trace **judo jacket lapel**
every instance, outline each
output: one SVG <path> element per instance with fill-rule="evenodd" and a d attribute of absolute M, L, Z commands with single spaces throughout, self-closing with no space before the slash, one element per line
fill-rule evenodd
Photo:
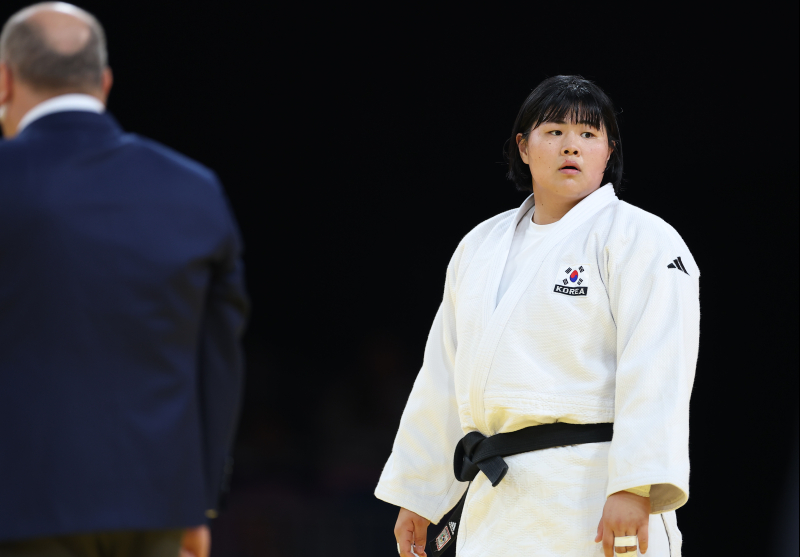
<path fill-rule="evenodd" d="M 610 203 L 617 200 L 611 184 L 607 184 L 586 197 L 563 217 L 531 256 L 524 269 L 514 281 L 498 304 L 496 304 L 498 289 L 516 227 L 520 220 L 534 203 L 533 196 L 528 197 L 516 213 L 514 219 L 506 221 L 508 228 L 503 235 L 503 239 L 492 256 L 483 301 L 482 321 L 483 332 L 471 373 L 469 395 L 472 416 L 479 431 L 488 436 L 498 432 L 489 431 L 484 404 L 484 393 L 494 356 L 506 324 L 523 295 L 538 272 L 547 254 L 574 230 Z"/>

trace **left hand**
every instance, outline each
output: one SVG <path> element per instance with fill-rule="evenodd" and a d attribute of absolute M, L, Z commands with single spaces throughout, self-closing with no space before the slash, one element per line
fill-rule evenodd
<path fill-rule="evenodd" d="M 646 497 L 642 497 L 626 491 L 620 491 L 609 496 L 604 506 L 603 514 L 598 527 L 595 542 L 603 541 L 603 549 L 605 557 L 614 557 L 614 541 L 615 537 L 638 535 L 639 549 L 643 555 L 648 549 L 648 535 L 650 508 L 650 500 Z M 636 546 L 628 546 L 624 548 L 631 557 L 636 556 Z"/>

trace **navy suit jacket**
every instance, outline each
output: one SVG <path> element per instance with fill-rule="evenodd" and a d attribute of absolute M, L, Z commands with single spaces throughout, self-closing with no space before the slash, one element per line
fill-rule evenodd
<path fill-rule="evenodd" d="M 0 540 L 111 530 L 182 528 L 206 522 L 205 512 L 216 507 L 238 418 L 243 380 L 241 337 L 248 308 L 243 282 L 240 236 L 220 184 L 211 170 L 157 143 L 122 131 L 111 115 L 72 111 L 48 115 L 31 123 L 15 139 L 0 142 Z"/>

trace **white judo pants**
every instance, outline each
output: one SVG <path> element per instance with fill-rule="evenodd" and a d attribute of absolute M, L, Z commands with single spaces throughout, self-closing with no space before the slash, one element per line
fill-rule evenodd
<path fill-rule="evenodd" d="M 503 480 L 494 489 L 484 474 L 478 474 L 469 488 L 457 541 L 457 557 L 487 557 L 495 555 L 506 557 L 603 557 L 602 543 L 593 543 L 606 498 L 609 443 L 592 443 L 537 451 L 504 457 L 510 469 Z M 646 557 L 681 557 L 681 535 L 677 527 L 675 512 L 650 516 L 649 545 Z"/>

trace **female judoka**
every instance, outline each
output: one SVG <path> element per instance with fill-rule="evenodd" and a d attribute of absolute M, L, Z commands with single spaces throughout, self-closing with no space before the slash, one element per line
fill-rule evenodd
<path fill-rule="evenodd" d="M 622 148 L 613 104 L 598 86 L 577 76 L 557 76 L 543 81 L 524 102 L 515 121 L 509 149 L 509 177 L 519 188 L 533 192 L 520 206 L 479 224 L 461 240 L 447 268 L 443 300 L 430 331 L 422 366 L 404 411 L 392 451 L 375 492 L 378 498 L 401 507 L 394 531 L 401 556 L 421 555 L 437 552 L 455 538 L 458 557 L 610 556 L 616 551 L 633 557 L 638 549 L 653 557 L 680 556 L 681 538 L 674 511 L 687 502 L 689 490 L 688 413 L 699 339 L 699 269 L 679 234 L 660 218 L 616 198 L 622 175 Z M 496 442 L 504 451 L 482 463 L 474 442 Z M 566 435 L 572 430 L 596 431 L 582 440 Z M 525 437 L 528 448 L 506 441 L 515 436 Z M 439 523 L 456 506 L 460 514 Z"/>

